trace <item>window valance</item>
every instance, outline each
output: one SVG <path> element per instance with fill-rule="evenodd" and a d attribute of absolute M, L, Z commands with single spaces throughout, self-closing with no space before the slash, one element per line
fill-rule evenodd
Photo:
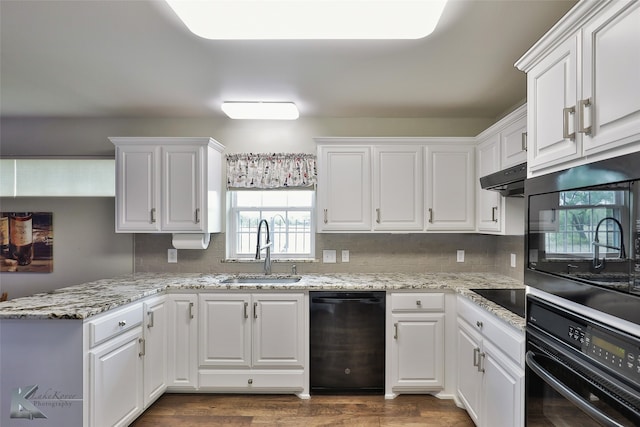
<path fill-rule="evenodd" d="M 316 158 L 315 154 L 293 153 L 247 153 L 243 154 L 234 154 L 226 155 L 227 165 L 227 189 L 272 189 L 295 188 L 307 188 L 314 187 L 316 183 Z"/>

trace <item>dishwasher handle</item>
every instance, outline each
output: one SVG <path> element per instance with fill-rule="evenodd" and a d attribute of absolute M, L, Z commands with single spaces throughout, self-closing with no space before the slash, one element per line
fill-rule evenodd
<path fill-rule="evenodd" d="M 313 297 L 312 300 L 313 303 L 329 304 L 333 304 L 337 303 L 346 302 L 367 303 L 378 304 L 383 301 L 378 297 L 359 297 L 355 298 L 345 297 Z"/>

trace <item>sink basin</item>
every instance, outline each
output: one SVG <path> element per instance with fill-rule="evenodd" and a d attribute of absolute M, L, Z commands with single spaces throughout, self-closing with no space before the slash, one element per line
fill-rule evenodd
<path fill-rule="evenodd" d="M 300 277 L 233 277 L 224 280 L 220 283 L 245 284 L 282 284 L 295 283 L 300 281 Z"/>

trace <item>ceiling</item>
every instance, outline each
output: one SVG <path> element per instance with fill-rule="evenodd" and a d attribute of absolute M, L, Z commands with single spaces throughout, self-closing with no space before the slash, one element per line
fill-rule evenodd
<path fill-rule="evenodd" d="M 142 117 L 221 116 L 221 101 L 293 101 L 298 105 L 302 117 L 470 117 L 495 118 L 524 101 L 526 94 L 526 76 L 512 66 L 573 4 L 574 0 L 500 0 L 450 0 L 434 33 L 425 39 L 398 41 L 216 41 L 202 39 L 189 32 L 163 1 L 135 0 L 31 1 L 0 0 L 0 114 L 4 117 Z"/>

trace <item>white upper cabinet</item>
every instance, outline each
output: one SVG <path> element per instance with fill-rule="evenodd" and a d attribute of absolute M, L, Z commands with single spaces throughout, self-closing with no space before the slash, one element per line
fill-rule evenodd
<path fill-rule="evenodd" d="M 527 161 L 527 129 L 526 114 L 522 114 L 520 118 L 503 129 L 500 133 L 501 155 L 500 169 L 505 169 L 509 167 L 518 165 Z"/>
<path fill-rule="evenodd" d="M 478 190 L 477 197 L 477 221 L 478 231 L 485 232 L 499 232 L 502 227 L 501 214 L 503 203 L 502 196 L 496 191 L 482 189 L 478 179 L 476 185 Z M 485 176 L 500 170 L 500 134 L 494 134 L 480 144 L 477 148 L 477 162 L 478 178 Z"/>
<path fill-rule="evenodd" d="M 331 145 L 318 147 L 318 186 L 317 190 L 318 210 L 318 231 L 340 231 L 344 230 L 361 231 L 371 230 L 371 148 L 367 146 L 342 146 Z"/>
<path fill-rule="evenodd" d="M 414 145 L 387 145 L 373 147 L 373 169 L 374 185 L 373 202 L 375 219 L 374 230 L 415 230 L 419 231 L 423 229 L 422 147 Z"/>
<path fill-rule="evenodd" d="M 458 145 L 452 142 L 448 144 L 426 146 L 425 155 L 426 172 L 425 177 L 425 210 L 427 217 L 426 229 L 442 231 L 462 231 L 475 229 L 475 185 L 475 169 L 474 144 Z"/>
<path fill-rule="evenodd" d="M 582 99 L 579 103 L 580 113 L 584 110 L 584 123 L 581 128 L 584 135 L 583 145 L 585 155 L 619 146 L 632 141 L 637 141 L 640 130 L 640 2 L 615 1 L 586 25 L 583 32 L 582 85 Z"/>
<path fill-rule="evenodd" d="M 528 110 L 528 165 L 530 177 L 638 150 L 640 133 L 640 87 L 638 80 L 640 68 L 640 4 L 637 0 L 599 1 L 581 1 L 528 52 L 515 65 L 527 73 Z"/>
<path fill-rule="evenodd" d="M 109 138 L 116 146 L 116 232 L 212 233 L 221 231 L 222 153 L 224 147 L 211 138 Z"/>
<path fill-rule="evenodd" d="M 427 231 L 466 231 L 475 229 L 474 211 L 475 139 L 471 138 L 315 138 L 318 145 L 318 228 L 319 232 L 340 231 L 422 232 Z"/>

